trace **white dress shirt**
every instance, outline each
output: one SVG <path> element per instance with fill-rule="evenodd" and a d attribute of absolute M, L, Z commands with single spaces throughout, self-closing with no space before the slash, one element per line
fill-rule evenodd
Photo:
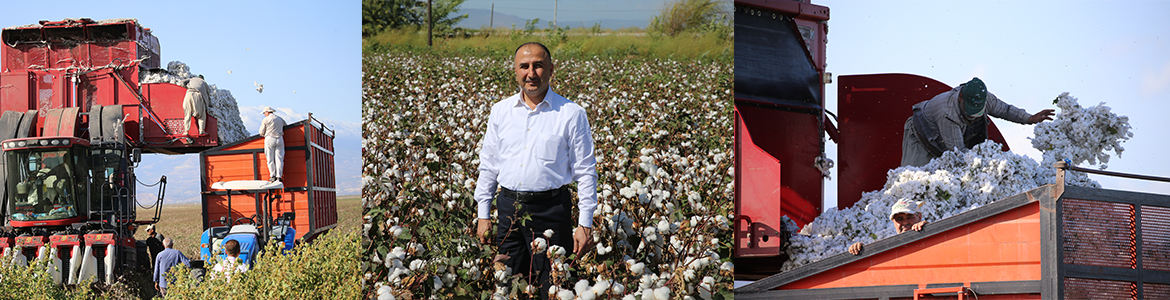
<path fill-rule="evenodd" d="M 550 87 L 543 101 L 530 110 L 518 93 L 493 105 L 490 114 L 480 153 L 479 175 L 474 197 L 478 210 L 478 219 L 489 219 L 492 199 L 498 185 L 516 191 L 544 191 L 554 189 L 576 181 L 578 191 L 579 225 L 591 228 L 593 215 L 597 205 L 596 185 L 597 175 L 592 136 L 585 110 L 580 106 L 553 92 Z"/>

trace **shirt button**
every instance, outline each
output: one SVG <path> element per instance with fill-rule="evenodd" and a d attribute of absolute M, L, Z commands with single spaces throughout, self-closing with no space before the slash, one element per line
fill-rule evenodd
<path fill-rule="evenodd" d="M 532 129 L 528 128 L 527 129 L 526 131 L 530 131 Z"/>

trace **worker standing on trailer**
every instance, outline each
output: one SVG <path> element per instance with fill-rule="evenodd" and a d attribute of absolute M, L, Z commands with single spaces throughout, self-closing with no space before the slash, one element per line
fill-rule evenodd
<path fill-rule="evenodd" d="M 549 86 L 554 69 L 551 54 L 544 45 L 532 42 L 521 45 L 515 52 L 513 67 L 521 92 L 496 103 L 492 107 L 480 154 L 479 176 L 474 196 L 478 208 L 477 235 L 481 243 L 487 244 L 492 223 L 490 215 L 491 201 L 495 194 L 500 228 L 494 235 L 500 242 L 500 253 L 494 260 L 502 261 L 516 273 L 522 272 L 528 276 L 527 282 L 538 284 L 542 300 L 548 297 L 550 261 L 544 252 L 531 250 L 529 246 L 538 238 L 546 240 L 546 246 L 557 245 L 581 254 L 591 249 L 593 213 L 597 205 L 596 184 L 597 177 L 592 136 L 585 110 L 577 104 L 553 92 Z M 572 207 L 568 185 L 575 181 L 577 185 L 579 216 L 576 229 L 570 238 Z M 520 222 L 515 218 L 530 214 L 531 220 Z M 497 185 L 503 188 L 496 195 Z"/>
<path fill-rule="evenodd" d="M 260 134 L 265 137 L 265 147 L 264 151 L 268 163 L 268 167 L 270 174 L 270 182 L 276 182 L 281 181 L 283 169 L 283 160 L 285 152 L 283 137 L 283 129 L 286 125 L 285 121 L 274 113 L 274 109 L 270 106 L 266 106 L 262 109 L 265 117 L 262 121 L 260 130 Z"/>
<path fill-rule="evenodd" d="M 165 296 L 167 287 L 166 274 L 173 267 L 181 263 L 190 267 L 190 260 L 180 251 L 172 248 L 174 241 L 170 238 L 165 238 L 162 242 L 166 249 L 159 253 L 158 257 L 155 263 L 153 278 L 155 285 L 161 296 Z"/>
<path fill-rule="evenodd" d="M 895 230 L 899 234 L 909 230 L 921 231 L 928 222 L 923 219 L 920 210 L 923 202 L 916 202 L 903 199 L 897 201 L 891 209 L 890 219 L 894 222 Z M 851 254 L 859 255 L 863 249 L 863 244 L 859 242 L 850 246 L 848 250 Z"/>
<path fill-rule="evenodd" d="M 939 157 L 946 151 L 956 149 L 969 149 L 985 141 L 987 137 L 988 115 L 1022 124 L 1034 124 L 1047 120 L 1051 120 L 1055 110 L 1047 109 L 1031 115 L 1024 110 L 1003 102 L 994 95 L 988 92 L 983 82 L 977 77 L 968 82 L 913 106 L 913 115 L 905 122 L 901 166 L 925 166 L 931 159 Z"/>
<path fill-rule="evenodd" d="M 205 123 L 208 103 L 210 95 L 210 91 L 208 86 L 204 80 L 202 75 L 189 79 L 186 85 L 187 91 L 183 101 L 184 115 L 184 134 L 188 134 L 191 123 L 191 118 L 197 119 L 199 135 L 205 135 Z"/>

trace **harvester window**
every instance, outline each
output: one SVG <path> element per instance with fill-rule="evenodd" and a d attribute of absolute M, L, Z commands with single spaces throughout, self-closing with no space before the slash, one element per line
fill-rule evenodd
<path fill-rule="evenodd" d="M 82 27 L 66 27 L 62 28 L 49 28 L 45 29 L 46 36 L 49 41 L 55 43 L 73 43 L 85 41 L 84 31 Z"/>
<path fill-rule="evenodd" d="M 69 149 L 54 148 L 41 150 L 20 150 L 8 152 L 9 177 L 8 188 L 10 192 L 11 204 L 10 208 L 12 220 L 21 221 L 54 220 L 70 218 L 77 216 L 77 209 L 75 205 L 76 193 L 74 172 L 71 166 L 72 158 Z"/>
<path fill-rule="evenodd" d="M 3 42 L 8 45 L 13 45 L 31 43 L 39 43 L 43 42 L 39 28 L 33 28 L 31 29 L 12 29 L 3 31 Z"/>
<path fill-rule="evenodd" d="M 123 23 L 118 23 L 111 25 L 100 25 L 88 26 L 88 30 L 90 35 L 90 39 L 95 41 L 114 40 L 122 40 L 129 39 L 127 25 Z"/>

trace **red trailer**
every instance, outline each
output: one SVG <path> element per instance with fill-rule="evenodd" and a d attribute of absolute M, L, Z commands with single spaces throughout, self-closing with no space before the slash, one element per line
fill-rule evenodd
<path fill-rule="evenodd" d="M 1065 171 L 1074 171 L 1161 181 L 1170 179 L 1071 167 L 1058 162 L 1057 184 L 1043 186 L 934 223 L 917 232 L 910 231 L 868 244 L 860 256 L 844 253 L 761 279 L 736 290 L 736 299 L 912 299 L 930 298 L 989 299 L 1170 299 L 1170 231 L 1170 196 L 1135 192 L 1089 188 L 1063 185 Z"/>
<path fill-rule="evenodd" d="M 337 220 L 336 189 L 333 142 L 334 132 L 310 114 L 308 119 L 284 126 L 285 156 L 282 180 L 284 187 L 278 198 L 268 203 L 262 193 L 248 193 L 233 190 L 230 205 L 227 191 L 212 189 L 211 185 L 215 183 L 242 180 L 265 180 L 269 178 L 266 158 L 264 154 L 264 138 L 258 135 L 208 150 L 200 153 L 203 225 L 204 230 L 218 226 L 212 222 L 226 216 L 232 223 L 241 218 L 250 218 L 260 224 L 289 212 L 295 213 L 293 227 L 297 233 L 297 239 L 308 241 L 336 226 Z"/>

